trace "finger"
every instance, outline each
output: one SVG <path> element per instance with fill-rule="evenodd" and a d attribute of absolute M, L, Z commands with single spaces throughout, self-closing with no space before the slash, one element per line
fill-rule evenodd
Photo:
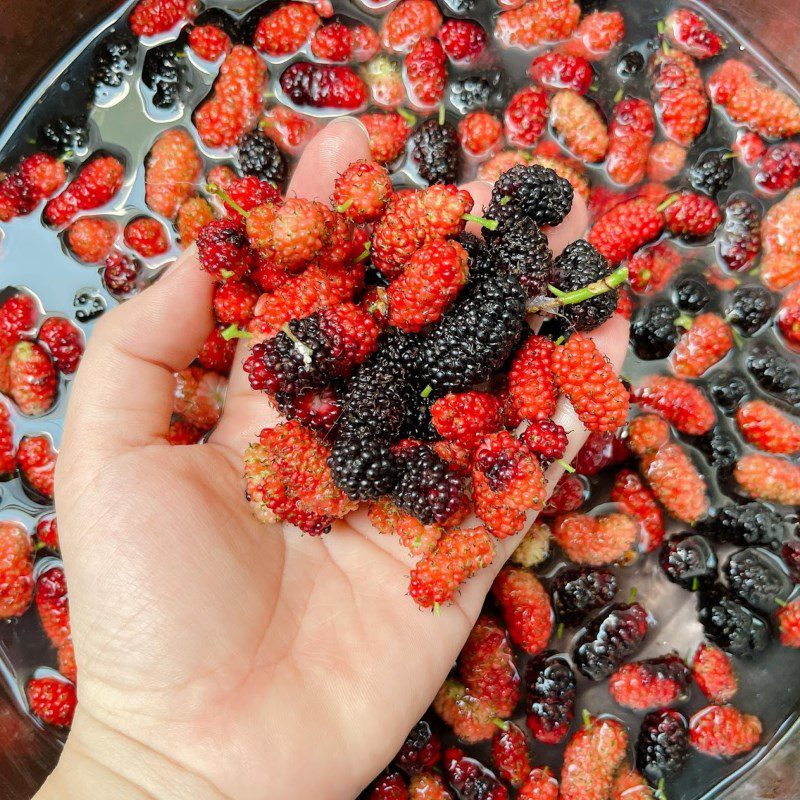
<path fill-rule="evenodd" d="M 312 139 L 301 158 L 290 183 L 287 194 L 319 201 L 327 205 L 330 200 L 337 177 L 353 162 L 370 157 L 369 138 L 367 131 L 363 124 L 354 117 L 341 117 L 330 123 Z"/>
<path fill-rule="evenodd" d="M 560 225 L 552 227 L 545 227 L 544 231 L 548 237 L 550 248 L 555 256 L 559 255 L 568 244 L 583 237 L 588 227 L 589 219 L 587 206 L 582 196 L 575 194 L 570 212 Z"/>
<path fill-rule="evenodd" d="M 362 124 L 353 118 L 344 117 L 334 121 L 314 137 L 304 152 L 289 186 L 288 193 L 329 204 L 337 177 L 353 162 L 370 157 L 368 133 Z M 242 365 L 250 348 L 245 340 L 237 348 L 222 418 L 210 440 L 229 448 L 239 456 L 262 428 L 275 425 L 281 418 L 264 394 L 251 389 Z"/>
<path fill-rule="evenodd" d="M 63 456 L 59 466 L 80 454 L 81 460 L 93 453 L 115 452 L 164 440 L 172 411 L 175 382 L 173 374 L 189 365 L 212 328 L 211 301 L 213 282 L 208 274 L 200 269 L 195 247 L 188 249 L 161 278 L 143 292 L 101 318 L 90 341 L 76 377 L 65 423 Z"/>

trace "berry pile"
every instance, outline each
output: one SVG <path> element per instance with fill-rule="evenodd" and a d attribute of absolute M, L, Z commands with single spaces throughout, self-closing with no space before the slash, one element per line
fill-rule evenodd
<path fill-rule="evenodd" d="M 363 160 L 348 167 L 337 179 L 331 206 L 296 198 L 284 199 L 263 181 L 241 178 L 214 190 L 228 207 L 227 215 L 201 228 L 197 241 L 200 265 L 217 280 L 214 303 L 221 347 L 239 337 L 253 338 L 244 366 L 251 385 L 290 420 L 262 433 L 244 456 L 248 498 L 258 519 L 289 522 L 315 536 L 363 502 L 371 502 L 370 515 L 384 534 L 396 533 L 419 560 L 411 572 L 410 594 L 423 608 L 450 601 L 462 583 L 494 558 L 493 540 L 519 534 L 545 501 L 544 469 L 564 454 L 568 435 L 552 418 L 560 394 L 570 402 L 589 431 L 617 430 L 627 418 L 629 395 L 587 333 L 614 314 L 625 269 L 615 270 L 589 242 L 575 241 L 555 260 L 539 225 L 558 225 L 572 209 L 573 187 L 553 170 L 537 164 L 514 166 L 497 181 L 484 217 L 473 215 L 473 197 L 450 183 L 396 193 L 385 166 Z M 606 550 L 617 561 L 635 542 L 637 525 L 625 515 L 600 523 L 610 540 Z M 558 338 L 529 334 L 527 312 L 536 310 L 558 321 Z M 277 284 L 253 300 L 263 262 L 278 272 Z M 524 424 L 504 417 L 505 392 Z M 464 231 L 468 220 L 486 229 L 486 241 Z M 313 295 L 278 290 L 307 283 L 315 288 Z M 461 525 L 473 512 L 483 527 Z"/>
<path fill-rule="evenodd" d="M 408 593 L 425 609 L 449 602 L 468 578 L 493 560 L 497 541 L 525 532 L 447 682 L 392 764 L 366 792 L 367 798 L 661 798 L 680 782 L 691 751 L 737 759 L 774 733 L 748 713 L 746 657 L 789 659 L 800 641 L 795 585 L 800 579 L 800 547 L 793 510 L 800 502 L 800 249 L 800 108 L 792 94 L 772 85 L 737 46 L 736 38 L 686 7 L 657 8 L 661 20 L 642 32 L 638 16 L 619 6 L 566 0 L 505 0 L 497 6 L 462 0 L 402 0 L 378 16 L 323 2 L 266 2 L 238 20 L 222 9 L 182 0 L 138 0 L 127 19 L 94 46 L 86 89 L 113 119 L 115 103 L 129 93 L 147 109 L 147 156 L 132 164 L 130 141 L 102 141 L 94 109 L 38 120 L 0 172 L 0 224 L 12 244 L 20 218 L 38 213 L 67 270 L 82 269 L 74 319 L 45 312 L 23 278 L 0 296 L 0 472 L 35 510 L 35 541 L 15 522 L 0 537 L 9 569 L 0 576 L 0 607 L 5 618 L 38 612 L 62 677 L 28 680 L 29 708 L 50 725 L 68 726 L 76 702 L 64 572 L 48 568 L 33 585 L 33 562 L 58 553 L 57 525 L 51 508 L 56 450 L 37 420 L 56 420 L 84 347 L 83 324 L 142 289 L 181 250 L 196 242 L 202 267 L 214 276 L 214 328 L 190 367 L 178 373 L 169 443 L 200 443 L 220 418 L 228 375 L 242 360 L 252 387 L 288 421 L 254 434 L 245 459 L 247 497 L 257 517 L 318 536 L 363 503 L 375 528 L 399 540 L 413 558 Z M 293 166 L 325 116 L 355 113 L 369 132 L 371 158 L 344 171 L 328 204 L 283 196 Z M 615 377 L 589 333 L 617 313 L 633 321 L 625 381 Z M 543 473 L 566 454 L 570 433 L 556 422 L 556 404 L 570 403 L 591 435 L 547 500 Z M 674 654 L 650 628 L 665 624 L 658 599 L 663 593 L 704 638 Z M 581 202 L 589 208 L 589 231 L 554 258 L 545 233 Z M 581 715 L 583 691 L 591 684 L 604 688 L 613 717 Z M 560 773 L 543 766 L 531 741 L 567 746 Z M 484 210 L 458 185 L 476 176 L 494 185 Z"/>

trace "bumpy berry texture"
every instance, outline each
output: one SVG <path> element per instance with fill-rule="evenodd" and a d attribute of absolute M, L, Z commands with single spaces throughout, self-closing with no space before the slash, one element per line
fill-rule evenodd
<path fill-rule="evenodd" d="M 559 622 L 569 626 L 577 625 L 584 621 L 591 612 L 600 608 L 613 600 L 617 591 L 617 579 L 611 571 L 586 567 L 580 568 L 564 568 L 551 580 L 550 589 L 554 609 Z"/>
<path fill-rule="evenodd" d="M 113 199 L 121 187 L 124 179 L 125 168 L 121 161 L 110 155 L 101 155 L 84 164 L 80 171 L 60 195 L 49 201 L 45 207 L 44 216 L 47 223 L 57 227 L 67 225 L 81 211 L 91 210 L 104 205 Z"/>
<path fill-rule="evenodd" d="M 469 744 L 490 740 L 498 729 L 495 723 L 494 708 L 488 700 L 474 695 L 460 682 L 452 678 L 445 681 L 433 701 L 433 708 L 439 716 L 452 730 L 460 741 Z"/>
<path fill-rule="evenodd" d="M 662 569 L 669 580 L 690 591 L 707 588 L 713 584 L 717 577 L 717 559 L 715 551 L 709 542 L 702 536 L 688 533 L 674 536 L 664 543 L 659 554 L 659 561 Z"/>
<path fill-rule="evenodd" d="M 187 17 L 190 13 L 192 8 L 191 0 L 139 0 L 130 15 L 129 22 L 132 31 L 138 36 L 150 36 L 165 32 Z"/>
<path fill-rule="evenodd" d="M 468 254 L 461 245 L 454 241 L 434 242 L 419 249 L 407 264 L 403 273 L 391 282 L 385 293 L 389 306 L 388 322 L 406 332 L 418 332 L 424 327 L 439 320 L 458 295 L 468 278 Z"/>
<path fill-rule="evenodd" d="M 584 727 L 575 733 L 565 749 L 561 775 L 560 797 L 564 800 L 602 800 L 609 797 L 615 772 L 625 758 L 628 744 L 628 734 L 621 722 L 611 718 L 595 718 L 589 717 Z"/>
<path fill-rule="evenodd" d="M 0 521 L 0 618 L 5 620 L 20 616 L 26 611 L 32 602 L 34 589 L 33 568 L 33 548 L 28 533 L 20 523 L 9 520 Z"/>
<path fill-rule="evenodd" d="M 438 736 L 427 721 L 421 720 L 414 727 L 407 736 L 403 745 L 395 757 L 394 762 L 409 775 L 417 774 L 433 768 L 439 760 L 441 753 L 441 742 Z"/>
<path fill-rule="evenodd" d="M 682 263 L 682 258 L 675 248 L 665 240 L 656 244 L 644 247 L 636 251 L 628 261 L 629 280 L 631 289 L 638 294 L 648 295 L 657 293 L 667 285 Z"/>
<path fill-rule="evenodd" d="M 636 250 L 659 236 L 664 227 L 664 220 L 655 203 L 645 198 L 635 198 L 625 201 L 605 212 L 595 223 L 589 232 L 588 241 L 613 264 L 617 263 L 632 256 Z"/>
<path fill-rule="evenodd" d="M 648 613 L 638 602 L 630 605 L 615 604 L 592 621 L 577 641 L 573 655 L 573 659 L 578 670 L 590 680 L 597 681 L 609 676 L 640 648 L 648 629 Z"/>
<path fill-rule="evenodd" d="M 493 584 L 492 592 L 496 602 L 501 610 L 512 641 L 529 654 L 536 655 L 545 649 L 552 633 L 553 623 L 553 613 L 549 596 L 537 578 L 530 572 L 519 567 L 507 566 L 500 573 Z"/>
<path fill-rule="evenodd" d="M 724 568 L 728 588 L 735 597 L 755 609 L 767 614 L 771 613 L 777 606 L 786 601 L 792 590 L 792 583 L 784 571 L 777 557 L 757 548 L 748 548 L 731 554 L 725 563 Z"/>
<path fill-rule="evenodd" d="M 267 68 L 260 56 L 251 48 L 237 44 L 224 60 L 214 85 L 212 94 L 196 109 L 193 120 L 201 140 L 209 147 L 229 147 L 234 145 L 244 133 L 253 127 L 261 107 L 261 93 L 267 77 Z"/>
<path fill-rule="evenodd" d="M 671 355 L 671 363 L 676 374 L 682 377 L 691 378 L 699 377 L 725 357 L 734 346 L 734 336 L 728 324 L 720 317 L 713 313 L 707 313 L 696 317 L 688 331 L 681 337 Z"/>
<path fill-rule="evenodd" d="M 732 757 L 748 752 L 754 748 L 761 737 L 762 727 L 760 720 L 755 716 L 743 713 L 731 706 L 708 706 L 694 714 L 689 723 L 689 735 L 692 746 L 700 752 L 708 755 Z"/>
<path fill-rule="evenodd" d="M 42 324 L 37 335 L 38 341 L 47 347 L 52 358 L 55 367 L 61 374 L 73 374 L 77 368 L 84 350 L 84 337 L 80 330 L 66 318 L 53 316 L 46 319 Z"/>
<path fill-rule="evenodd" d="M 58 378 L 52 358 L 40 344 L 34 342 L 20 341 L 12 349 L 8 362 L 9 394 L 23 414 L 31 416 L 39 416 L 50 410 L 56 399 Z"/>
<path fill-rule="evenodd" d="M 466 226 L 462 215 L 471 212 L 474 202 L 469 193 L 449 185 L 432 187 L 423 191 L 399 194 L 388 204 L 385 215 L 376 225 L 373 232 L 371 256 L 374 264 L 389 279 L 397 276 L 410 258 L 419 248 L 438 238 L 445 238 L 458 235 Z"/>
<path fill-rule="evenodd" d="M 596 517 L 578 513 L 572 513 L 556 519 L 552 536 L 569 558 L 576 563 L 591 566 L 600 566 L 617 562 L 625 563 L 633 559 L 638 533 L 638 526 L 634 518 L 626 514 L 616 513 Z"/>
<path fill-rule="evenodd" d="M 739 60 L 730 58 L 726 60 L 712 73 L 707 82 L 707 89 L 712 102 L 723 107 L 732 120 L 737 123 L 743 123 L 756 132 L 769 137 L 788 137 L 800 132 L 800 110 L 795 101 L 782 91 L 772 88 L 757 77 L 750 66 Z"/>
<path fill-rule="evenodd" d="M 410 513 L 424 524 L 438 523 L 445 524 L 457 518 L 464 509 L 466 502 L 463 477 L 455 470 L 428 445 L 420 444 L 397 449 L 396 460 L 398 471 L 398 479 L 392 491 L 392 499 L 402 509 Z"/>
<path fill-rule="evenodd" d="M 471 391 L 458 394 L 449 394 L 435 401 L 431 408 L 432 419 L 438 433 L 444 438 L 472 451 L 486 435 L 498 432 L 502 426 L 502 409 L 498 400 L 490 394 L 476 391 Z"/>
<path fill-rule="evenodd" d="M 512 716 L 520 698 L 520 678 L 514 661 L 508 636 L 502 626 L 495 619 L 483 614 L 476 622 L 458 658 L 458 669 L 459 675 L 464 684 L 473 695 L 489 702 L 494 710 L 497 717 L 506 718 Z"/>
<path fill-rule="evenodd" d="M 652 454 L 645 455 L 640 462 L 640 472 L 659 501 L 673 517 L 683 522 L 693 524 L 705 516 L 709 507 L 709 500 L 704 479 L 682 447 L 676 443 L 668 443 Z"/>
<path fill-rule="evenodd" d="M 506 431 L 486 436 L 474 454 L 472 466 L 472 496 L 475 512 L 494 536 L 499 539 L 506 538 L 522 531 L 529 512 L 541 509 L 546 498 L 546 488 L 540 462 L 522 442 Z"/>
<path fill-rule="evenodd" d="M 629 405 L 628 394 L 605 357 L 597 348 L 593 341 L 579 333 L 574 333 L 565 345 L 555 346 L 551 363 L 556 382 L 560 390 L 569 400 L 581 421 L 589 430 L 599 432 L 616 430 L 626 421 Z"/>
<path fill-rule="evenodd" d="M 485 766 L 475 759 L 468 757 L 458 748 L 449 748 L 444 753 L 443 764 L 449 784 L 456 792 L 460 798 L 485 798 L 485 800 L 508 800 L 509 794 L 504 784 Z"/>
<path fill-rule="evenodd" d="M 755 499 L 770 501 L 787 505 L 798 505 L 800 501 L 800 467 L 793 463 L 778 457 L 749 454 L 744 456 L 737 462 L 734 473 L 736 481 L 744 494 Z"/>
<path fill-rule="evenodd" d="M 770 637 L 768 623 L 759 615 L 734 599 L 720 586 L 716 586 L 706 591 L 701 591 L 698 597 L 698 615 L 708 639 L 731 655 L 741 657 L 751 657 L 761 652 L 767 647 Z"/>
<path fill-rule="evenodd" d="M 52 567 L 39 575 L 36 582 L 36 604 L 42 626 L 51 642 L 57 648 L 62 646 L 70 639 L 71 633 L 67 587 L 64 572 L 61 567 Z"/>
<path fill-rule="evenodd" d="M 405 74 L 409 90 L 409 96 L 414 106 L 424 110 L 431 109 L 441 103 L 445 93 L 447 77 L 447 67 L 445 51 L 440 41 L 436 39 L 422 39 L 415 44 L 405 59 Z"/>
<path fill-rule="evenodd" d="M 736 413 L 736 421 L 743 436 L 752 445 L 763 451 L 780 454 L 792 454 L 800 450 L 800 426 L 789 417 L 763 400 L 752 400 L 741 405 Z"/>
<path fill-rule="evenodd" d="M 744 503 L 740 505 L 730 505 L 724 506 L 704 524 L 704 530 L 717 541 L 741 546 L 754 545 L 763 545 L 777 551 L 787 538 L 786 521 L 783 515 L 763 503 Z"/>
<path fill-rule="evenodd" d="M 631 768 L 627 763 L 623 763 L 615 776 L 611 791 L 610 800 L 656 800 L 656 795 L 641 774 Z"/>
<path fill-rule="evenodd" d="M 686 694 L 690 673 L 688 668 L 676 654 L 625 664 L 611 675 L 609 681 L 609 690 L 615 702 L 622 706 L 638 710 L 644 710 L 671 705 Z"/>
<path fill-rule="evenodd" d="M 663 516 L 661 510 L 652 493 L 634 471 L 622 469 L 618 472 L 611 490 L 610 499 L 618 504 L 639 523 L 642 536 L 641 547 L 646 552 L 651 552 L 660 546 L 665 534 Z"/>
<path fill-rule="evenodd" d="M 327 461 L 330 451 L 323 443 L 296 421 L 291 421 L 276 428 L 262 431 L 258 442 L 249 446 L 245 459 L 247 494 L 255 513 L 261 518 L 287 521 L 314 535 L 325 532 L 329 528 L 332 518 L 342 517 L 354 509 L 355 505 L 334 483 Z"/>
<path fill-rule="evenodd" d="M 577 693 L 575 676 L 568 662 L 563 658 L 547 652 L 530 659 L 525 675 L 526 692 L 525 697 L 526 725 L 536 740 L 546 744 L 558 744 L 565 739 L 574 718 Z"/>
<path fill-rule="evenodd" d="M 492 758 L 498 772 L 503 779 L 515 786 L 520 786 L 527 778 L 530 772 L 530 764 L 525 733 L 513 723 L 508 723 L 506 730 L 496 732 L 492 742 Z"/>
<path fill-rule="evenodd" d="M 548 419 L 555 411 L 558 392 L 550 366 L 555 344 L 543 336 L 531 335 L 515 354 L 509 374 L 508 387 L 511 400 L 519 416 L 530 421 Z"/>
<path fill-rule="evenodd" d="M 509 357 L 522 332 L 525 309 L 525 295 L 518 281 L 510 276 L 499 275 L 479 283 L 470 294 L 458 300 L 439 322 L 434 325 L 422 342 L 417 360 L 419 382 L 431 387 L 433 396 L 440 396 L 450 392 L 468 389 L 487 378 Z"/>
<path fill-rule="evenodd" d="M 559 793 L 559 786 L 557 780 L 548 767 L 540 768 L 536 767 L 530 772 L 525 782 L 520 789 L 517 796 L 520 800 L 557 800 Z"/>
<path fill-rule="evenodd" d="M 648 713 L 643 720 L 635 747 L 637 767 L 654 787 L 680 773 L 684 767 L 689 755 L 689 736 L 687 722 L 679 712 L 672 710 L 661 710 Z"/>
<path fill-rule="evenodd" d="M 454 800 L 453 796 L 449 790 L 443 778 L 437 772 L 426 772 L 412 777 L 409 782 L 408 800 Z"/>
<path fill-rule="evenodd" d="M 70 682 L 55 678 L 43 677 L 31 679 L 27 684 L 26 691 L 29 706 L 32 713 L 48 724 L 56 727 L 67 728 L 71 726 L 77 703 L 75 686 Z"/>
<path fill-rule="evenodd" d="M 695 683 L 709 701 L 716 704 L 724 704 L 729 702 L 735 695 L 738 689 L 738 681 L 730 659 L 724 651 L 711 644 L 702 643 L 695 652 L 692 664 L 692 675 Z"/>
<path fill-rule="evenodd" d="M 494 548 L 491 538 L 482 527 L 469 530 L 454 529 L 447 532 L 439 541 L 435 550 L 419 562 L 411 572 L 409 592 L 413 599 L 424 608 L 449 602 L 461 584 L 478 571 L 491 563 L 494 556 Z"/>
<path fill-rule="evenodd" d="M 559 313 L 571 328 L 578 331 L 589 331 L 598 327 L 612 317 L 617 308 L 619 293 L 616 287 L 620 281 L 613 282 L 611 266 L 606 258 L 585 240 L 580 239 L 568 245 L 554 261 L 553 266 L 552 288 L 550 289 L 562 303 Z M 570 300 L 569 295 L 574 292 L 578 294 L 574 303 Z M 581 290 L 590 296 L 580 297 Z M 564 292 L 569 296 L 563 296 L 558 292 Z M 593 287 L 599 291 L 595 292 L 589 287 Z"/>
<path fill-rule="evenodd" d="M 609 145 L 606 157 L 606 168 L 611 179 L 617 184 L 630 185 L 637 183 L 644 178 L 650 148 L 655 132 L 655 119 L 652 108 L 646 101 L 636 98 L 626 98 L 617 103 L 614 107 L 608 131 Z"/>
<path fill-rule="evenodd" d="M 633 400 L 645 410 L 653 411 L 662 416 L 680 432 L 693 435 L 699 435 L 707 432 L 713 427 L 715 416 L 713 407 L 703 392 L 695 385 L 685 380 L 664 376 L 654 375 L 640 382 L 633 391 Z"/>
<path fill-rule="evenodd" d="M 593 163 L 603 160 L 608 148 L 608 134 L 604 119 L 596 106 L 581 95 L 569 89 L 561 89 L 552 97 L 550 107 L 550 121 L 554 130 L 563 140 L 566 147 L 582 161 Z"/>
<path fill-rule="evenodd" d="M 783 646 L 788 647 L 796 648 L 800 647 L 800 603 L 796 600 L 786 604 L 779 609 L 776 616 L 779 629 L 780 641 Z"/>

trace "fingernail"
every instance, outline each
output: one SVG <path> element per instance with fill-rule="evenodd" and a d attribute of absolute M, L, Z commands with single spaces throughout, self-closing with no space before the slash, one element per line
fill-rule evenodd
<path fill-rule="evenodd" d="M 343 116 L 334 119 L 328 126 L 328 128 L 335 126 L 351 126 L 357 128 L 366 139 L 369 139 L 369 134 L 365 125 L 360 120 L 355 117 L 349 116 Z"/>

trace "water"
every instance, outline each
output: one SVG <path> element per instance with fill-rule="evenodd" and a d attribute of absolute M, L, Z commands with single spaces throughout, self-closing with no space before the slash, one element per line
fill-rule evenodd
<path fill-rule="evenodd" d="M 187 54 L 188 85 L 181 106 L 172 112 L 156 109 L 140 79 L 145 50 L 179 35 L 178 30 L 142 42 L 133 72 L 119 89 L 110 91 L 89 113 L 90 145 L 70 160 L 75 165 L 100 148 L 122 157 L 127 165 L 125 183 L 114 203 L 98 212 L 124 223 L 140 213 L 151 213 L 144 204 L 144 159 L 155 139 L 164 131 L 180 125 L 194 134 L 190 113 L 211 88 L 218 67 Z M 74 320 L 88 338 L 101 311 L 119 302 L 106 291 L 96 267 L 81 264 L 70 255 L 62 238 L 42 226 L 39 210 L 0 227 L 0 267 L 4 286 L 22 288 L 37 297 L 43 313 L 60 313 Z M 1 797 L 8 800 L 30 797 L 57 757 L 63 737 L 27 715 L 23 687 L 35 671 L 55 665 L 55 655 L 43 635 L 34 609 L 17 621 L 0 624 L 0 723 L 17 725 L 16 747 L 0 755 Z M 764 724 L 763 747 L 746 757 L 730 763 L 694 755 L 687 770 L 668 787 L 672 800 L 709 800 L 717 797 L 760 761 L 792 726 L 800 713 L 799 653 L 774 645 L 755 662 L 736 662 L 741 687 L 735 703 L 745 711 L 759 714 Z M 109 30 L 122 28 L 130 2 L 70 50 L 25 101 L 0 135 L 0 163 L 13 163 L 32 149 L 31 140 L 41 125 L 57 114 L 71 115 L 91 100 L 85 78 L 95 42 Z M 652 556 L 626 570 L 617 570 L 621 585 L 618 598 L 625 599 L 633 586 L 654 622 L 640 657 L 650 657 L 674 650 L 687 657 L 702 637 L 692 597 L 664 579 Z M 647 58 L 657 47 L 656 22 L 664 17 L 669 3 L 624 3 L 629 37 L 624 49 L 636 49 Z M 477 66 L 449 68 L 452 76 L 498 68 L 505 71 L 508 96 L 526 83 L 526 66 L 537 52 L 505 51 L 493 46 Z M 16 478 L 0 485 L 0 519 L 16 519 L 33 531 L 39 518 L 53 510 L 32 501 Z M 48 433 L 58 448 L 64 412 L 70 395 L 70 379 L 62 379 L 58 401 L 46 415 L 32 420 L 12 410 L 16 440 L 29 433 Z M 635 96 L 648 97 L 644 72 L 625 82 L 619 78 L 614 57 L 596 66 L 601 89 L 591 95 L 608 113 L 619 88 Z M 596 713 L 613 713 L 630 725 L 634 737 L 641 717 L 621 711 L 610 699 L 605 683 L 591 686 L 581 678 L 581 705 Z M 378 27 L 381 14 L 392 4 L 387 0 L 336 0 L 336 12 Z M 700 6 L 728 40 L 728 54 L 744 53 L 778 83 L 780 74 L 710 10 Z M 718 113 L 712 112 L 709 132 L 689 152 L 687 163 L 692 164 L 701 151 L 733 141 L 733 129 Z M 680 274 L 701 274 L 715 262 L 714 246 L 676 245 L 690 261 Z M 308 48 L 289 58 L 269 59 L 270 91 L 281 101 L 278 78 L 287 64 L 312 57 Z M 145 263 L 145 284 L 180 252 L 170 222 L 164 219 L 173 239 L 168 254 Z M 207 2 L 240 20 L 259 3 L 250 0 Z M 752 193 L 751 180 L 739 165 L 733 180 L 719 199 L 722 204 L 734 192 Z M 629 378 L 656 371 L 668 371 L 662 362 L 641 363 L 631 355 L 624 368 Z M 195 137 L 207 170 L 219 163 L 234 163 L 230 153 L 209 149 Z M 558 767 L 561 749 L 535 744 L 533 762 Z M 742 349 L 733 352 L 710 373 L 735 365 L 741 368 L 753 341 L 748 339 Z M 398 185 L 418 184 L 418 174 L 408 160 L 395 171 Z M 605 504 L 608 498 L 608 479 L 592 479 L 592 504 Z M 704 704 L 696 691 L 678 708 L 688 716 Z M 771 326 L 756 336 L 788 354 Z M 568 652 L 579 632 L 570 630 L 552 646 Z M 586 168 L 593 183 L 608 183 L 601 165 Z M 478 1 L 479 16 L 487 25 L 495 4 Z M 743 445 L 730 419 L 721 416 L 720 426 Z M 480 163 L 474 160 L 464 164 L 464 181 L 473 178 Z M 708 474 L 703 455 L 686 441 L 698 465 Z M 714 503 L 722 501 L 722 490 L 712 479 L 711 490 Z M 542 573 L 545 580 L 560 567 L 555 561 Z M 458 110 L 448 105 L 448 119 L 457 120 Z M 702 66 L 704 76 L 720 59 Z M 743 276 L 742 283 L 757 283 L 757 278 Z M 751 383 L 754 395 L 763 394 Z M 720 564 L 728 554 L 720 551 Z"/>

